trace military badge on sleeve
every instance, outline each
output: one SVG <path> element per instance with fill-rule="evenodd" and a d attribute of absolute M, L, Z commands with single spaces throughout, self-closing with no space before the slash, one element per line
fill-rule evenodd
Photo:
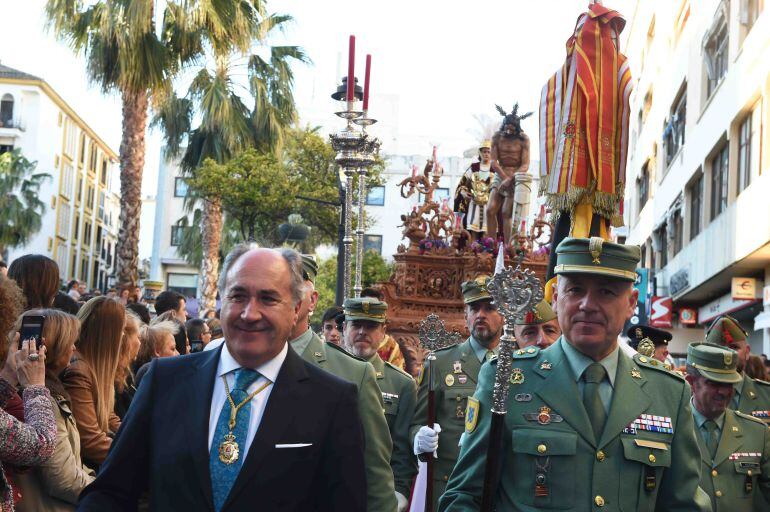
<path fill-rule="evenodd" d="M 472 397 L 468 397 L 466 410 L 465 417 L 465 431 L 469 434 L 473 432 L 477 426 L 478 416 L 480 408 L 480 404 L 478 400 Z"/>

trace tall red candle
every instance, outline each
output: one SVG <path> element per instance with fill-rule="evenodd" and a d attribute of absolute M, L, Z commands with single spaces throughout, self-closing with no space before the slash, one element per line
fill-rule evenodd
<path fill-rule="evenodd" d="M 347 89 L 347 101 L 350 102 L 354 101 L 354 96 L 355 78 L 354 74 L 355 54 L 355 36 L 350 34 L 349 41 L 349 59 L 348 66 Z"/>
<path fill-rule="evenodd" d="M 366 57 L 365 72 L 364 94 L 363 99 L 363 110 L 368 111 L 370 85 L 371 58 L 371 55 L 367 53 Z"/>

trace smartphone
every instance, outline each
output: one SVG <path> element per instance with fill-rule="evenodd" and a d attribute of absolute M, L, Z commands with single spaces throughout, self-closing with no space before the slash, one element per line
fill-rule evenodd
<path fill-rule="evenodd" d="M 37 349 L 39 350 L 43 343 L 42 340 L 42 334 L 44 325 L 45 317 L 41 315 L 27 315 L 22 318 L 22 324 L 19 333 L 19 349 L 21 349 L 23 341 L 29 339 L 35 339 Z"/>
<path fill-rule="evenodd" d="M 203 349 L 203 342 L 201 341 L 195 340 L 197 341 L 191 341 L 190 346 L 190 353 L 194 353 L 201 352 Z"/>

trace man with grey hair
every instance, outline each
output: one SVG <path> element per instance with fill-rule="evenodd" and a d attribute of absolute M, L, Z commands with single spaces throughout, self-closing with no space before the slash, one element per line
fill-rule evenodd
<path fill-rule="evenodd" d="M 317 271 L 317 266 L 312 256 L 302 255 L 301 262 L 297 262 L 296 272 L 302 274 L 304 281 L 304 292 L 298 315 L 298 320 L 291 334 L 291 347 L 306 361 L 356 385 L 358 392 L 358 411 L 362 422 L 365 439 L 365 446 L 367 510 L 374 512 L 395 512 L 397 508 L 397 500 L 390 460 L 393 446 L 387 421 L 385 416 L 383 399 L 376 380 L 374 366 L 350 354 L 338 346 L 331 343 L 324 343 L 317 334 L 310 329 L 309 318 L 314 310 L 318 300 L 318 293 L 313 286 Z"/>
<path fill-rule="evenodd" d="M 78 511 L 135 510 L 139 495 L 150 490 L 150 509 L 166 511 L 232 511 L 252 509 L 329 511 L 336 510 L 366 511 L 364 440 L 357 405 L 356 387 L 302 360 L 287 344 L 298 317 L 303 289 L 302 276 L 297 270 L 298 254 L 291 250 L 264 249 L 241 244 L 227 256 L 219 284 L 222 301 L 221 318 L 225 341 L 219 349 L 185 356 L 153 360 L 96 480 L 81 493 Z"/>

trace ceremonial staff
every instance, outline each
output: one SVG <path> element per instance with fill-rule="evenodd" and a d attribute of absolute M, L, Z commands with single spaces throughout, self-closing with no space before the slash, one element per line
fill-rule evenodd
<path fill-rule="evenodd" d="M 497 358 L 490 429 L 481 507 L 481 512 L 492 512 L 494 505 L 494 499 L 499 481 L 501 466 L 501 453 L 507 407 L 507 401 L 512 371 L 512 353 L 514 348 L 515 338 L 513 334 L 516 321 L 534 309 L 543 298 L 543 291 L 539 281 L 534 272 L 528 269 L 522 269 L 520 261 L 514 269 L 509 268 L 496 272 L 487 285 L 487 289 L 505 320 L 504 333 L 500 340 L 499 353 Z"/>
<path fill-rule="evenodd" d="M 459 331 L 447 332 L 444 322 L 435 314 L 430 314 L 420 323 L 419 330 L 420 345 L 428 351 L 426 370 L 429 376 L 428 389 L 428 413 L 427 426 L 432 429 L 436 421 L 435 396 L 436 383 L 433 363 L 436 359 L 434 352 L 442 348 L 460 343 L 463 339 Z M 433 453 L 423 453 L 418 456 L 419 460 L 426 463 L 427 468 L 425 505 L 425 510 L 431 510 L 433 499 Z"/>

